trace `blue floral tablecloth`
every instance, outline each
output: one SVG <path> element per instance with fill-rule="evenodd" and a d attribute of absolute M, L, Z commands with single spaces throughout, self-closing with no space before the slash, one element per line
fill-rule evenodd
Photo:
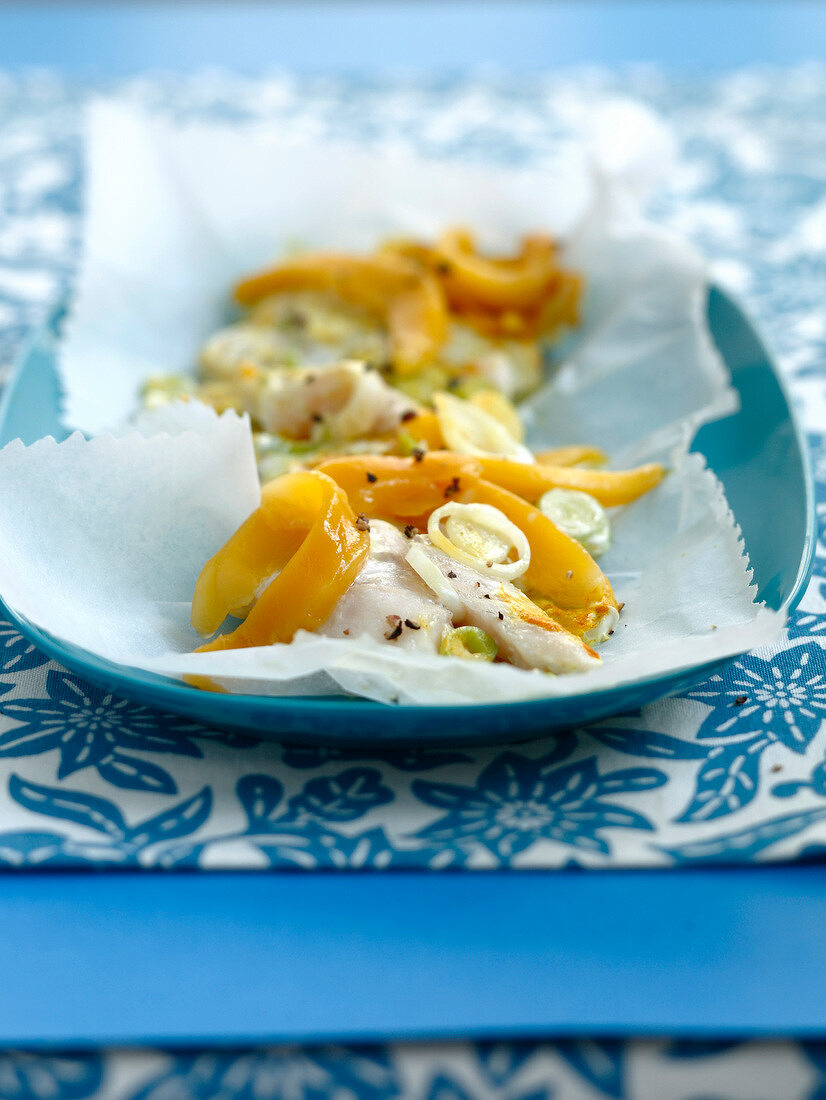
<path fill-rule="evenodd" d="M 242 1051 L 171 1053 L 153 1050 L 92 1054 L 0 1053 L 0 1095 L 5 1100 L 826 1100 L 826 1045 L 817 1043 L 702 1041 L 613 1041 L 569 1040 L 553 1042 L 399 1044 L 377 1047 L 263 1048 Z"/>
<path fill-rule="evenodd" d="M 49 662 L 6 624 L 0 624 L 0 864 L 10 866 L 70 865 L 364 867 L 442 867 L 662 865 L 698 861 L 785 859 L 821 852 L 826 839 L 826 659 L 826 546 L 820 543 L 813 579 L 780 650 L 746 656 L 687 694 L 601 724 L 512 749 L 395 751 L 379 754 L 273 744 L 194 725 L 112 696 Z M 137 79 L 110 87 L 69 85 L 45 73 L 0 78 L 0 363 L 10 367 L 26 336 L 70 283 L 78 244 L 82 184 L 80 127 L 83 103 L 95 92 L 114 92 L 183 117 L 287 120 L 310 134 L 377 139 L 393 134 L 429 151 L 502 160 L 528 159 L 579 126 L 597 102 L 616 94 L 636 96 L 659 110 L 674 128 L 681 160 L 654 201 L 651 214 L 690 238 L 710 259 L 713 277 L 741 297 L 764 331 L 790 384 L 811 442 L 822 520 L 826 515 L 826 277 L 826 70 L 820 65 L 781 71 L 741 70 L 713 80 L 676 80 L 651 71 L 567 73 L 519 81 L 435 81 L 410 85 L 327 78 L 246 79 L 227 75 Z"/>
<path fill-rule="evenodd" d="M 595 726 L 509 750 L 388 752 L 382 756 L 263 743 L 149 711 L 93 687 L 49 662 L 6 624 L 0 624 L 0 866 L 440 867 L 665 865 L 676 862 L 797 858 L 826 852 L 826 544 L 819 542 L 814 578 L 779 651 L 747 656 L 686 695 Z M 681 162 L 651 212 L 690 238 L 711 258 L 714 277 L 746 301 L 789 380 L 811 443 L 822 527 L 826 505 L 826 68 L 807 66 L 783 71 L 744 70 L 711 80 L 679 80 L 651 70 L 570 73 L 523 81 L 433 82 L 415 87 L 333 79 L 247 79 L 213 74 L 84 87 L 44 74 L 0 79 L 0 370 L 12 363 L 28 333 L 71 283 L 82 193 L 79 118 L 88 94 L 114 91 L 186 116 L 297 118 L 311 133 L 377 138 L 393 133 L 434 151 L 520 159 L 546 147 L 605 95 L 630 94 L 650 103 L 669 119 L 682 146 Z M 601 1100 L 825 1100 L 826 1056 L 822 1043 L 568 1042 L 261 1050 L 178 1054 L 156 1051 L 61 1054 L 0 1053 L 0 1097 L 6 1100 L 316 1100 L 327 1098 L 446 1100 Z"/>

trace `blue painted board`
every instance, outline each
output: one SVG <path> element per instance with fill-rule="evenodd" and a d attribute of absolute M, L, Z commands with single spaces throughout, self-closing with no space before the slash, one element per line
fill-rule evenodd
<path fill-rule="evenodd" d="M 72 74 L 97 77 L 129 74 L 148 69 L 179 72 L 205 66 L 230 67 L 250 73 L 286 69 L 306 73 L 379 71 L 392 74 L 501 69 L 519 73 L 581 64 L 658 63 L 683 72 L 703 73 L 751 63 L 787 64 L 826 57 L 826 6 L 811 0 L 521 0 L 389 0 L 265 1 L 196 0 L 157 2 L 19 2 L 0 5 L 0 67 L 53 66 Z"/>
<path fill-rule="evenodd" d="M 0 1045 L 240 1045 L 266 1042 L 559 1035 L 826 1035 L 826 868 L 789 866 L 761 869 L 640 872 L 297 874 L 0 874 L 0 951 L 3 973 L 0 1007 Z"/>

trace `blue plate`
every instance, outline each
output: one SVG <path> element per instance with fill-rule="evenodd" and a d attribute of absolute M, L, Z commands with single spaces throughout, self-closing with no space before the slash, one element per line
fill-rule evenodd
<path fill-rule="evenodd" d="M 32 642 L 63 665 L 91 681 L 144 704 L 188 716 L 209 725 L 248 730 L 275 740 L 362 745 L 478 743 L 523 739 L 633 709 L 653 700 L 680 691 L 708 677 L 721 663 L 702 664 L 676 674 L 648 677 L 616 688 L 552 699 L 474 707 L 387 706 L 370 702 L 334 697 L 271 698 L 207 693 L 153 674 L 128 670 L 52 638 L 6 611 L 7 615 Z M 711 289 L 708 302 L 709 327 L 741 397 L 740 412 L 701 429 L 693 448 L 703 453 L 725 486 L 727 497 L 744 536 L 761 598 L 773 609 L 791 609 L 802 595 L 811 572 L 815 543 L 815 516 L 813 490 L 803 438 L 794 418 L 788 396 L 758 335 L 738 307 L 718 289 Z M 65 437 L 58 415 L 60 392 L 55 369 L 55 352 L 61 317 L 57 313 L 27 348 L 0 405 L 0 445 L 20 436 L 27 444 L 46 435 Z"/>

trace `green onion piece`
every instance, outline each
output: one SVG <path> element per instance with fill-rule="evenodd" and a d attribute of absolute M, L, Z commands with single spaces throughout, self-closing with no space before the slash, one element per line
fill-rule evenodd
<path fill-rule="evenodd" d="M 416 440 L 410 433 L 403 429 L 400 429 L 397 436 L 401 452 L 404 456 L 409 457 L 417 451 L 427 450 L 426 442 L 420 440 Z"/>
<path fill-rule="evenodd" d="M 497 654 L 498 648 L 493 638 L 484 631 L 476 627 L 470 626 L 463 626 L 446 631 L 442 640 L 439 653 L 444 656 L 450 656 L 478 660 L 493 661 Z"/>

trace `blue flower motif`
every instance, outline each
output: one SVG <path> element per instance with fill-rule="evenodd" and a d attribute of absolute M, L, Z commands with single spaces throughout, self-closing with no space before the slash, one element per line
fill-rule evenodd
<path fill-rule="evenodd" d="M 86 1100 L 97 1094 L 103 1078 L 103 1061 L 99 1054 L 67 1055 L 6 1051 L 0 1053 L 0 1096 L 5 1100 Z"/>
<path fill-rule="evenodd" d="M 132 1094 L 129 1100 L 225 1100 L 329 1100 L 348 1097 L 360 1100 L 388 1100 L 401 1094 L 401 1085 L 386 1050 L 378 1047 L 304 1049 L 292 1047 L 242 1052 L 190 1054 L 176 1057 L 172 1068 L 164 1070 Z"/>
<path fill-rule="evenodd" d="M 512 1086 L 514 1079 L 540 1048 L 534 1043 L 528 1041 L 510 1042 L 489 1041 L 477 1043 L 476 1054 L 479 1065 L 491 1085 L 500 1090 L 504 1085 Z"/>
<path fill-rule="evenodd" d="M 244 747 L 251 742 L 231 734 L 212 733 L 184 719 L 161 714 L 94 686 L 65 671 L 54 669 L 47 674 L 46 688 L 49 698 L 18 699 L 4 704 L 0 712 L 19 724 L 0 734 L 0 757 L 21 757 L 57 750 L 61 758 L 57 776 L 64 779 L 85 768 L 94 767 L 103 779 L 120 788 L 174 794 L 178 788 L 171 775 L 161 767 L 133 754 L 139 752 L 171 754 L 200 758 L 204 753 L 192 739 L 193 735 L 209 737 L 237 747 Z"/>
<path fill-rule="evenodd" d="M 9 793 L 12 799 L 29 811 L 80 825 L 94 834 L 93 839 L 79 839 L 58 833 L 0 833 L 0 864 L 19 866 L 62 864 L 124 865 L 128 866 L 151 865 L 166 867 L 196 864 L 201 845 L 172 843 L 194 834 L 208 819 L 212 804 L 212 792 L 207 786 L 191 797 L 130 827 L 117 805 L 108 800 L 85 792 L 42 786 L 11 775 L 9 782 Z"/>
<path fill-rule="evenodd" d="M 743 739 L 712 747 L 697 774 L 695 795 L 686 810 L 675 820 L 679 822 L 692 822 L 710 820 L 731 814 L 751 802 L 758 792 L 759 768 L 762 753 L 771 743 L 771 737 L 759 734 L 754 737 Z"/>
<path fill-rule="evenodd" d="M 0 619 L 0 674 L 7 675 L 13 675 L 17 673 L 34 669 L 48 663 L 49 658 L 26 639 L 8 622 Z"/>
<path fill-rule="evenodd" d="M 309 868 L 328 867 L 385 867 L 394 861 L 395 854 L 383 830 L 373 829 L 350 836 L 333 829 L 331 825 L 358 820 L 373 809 L 392 801 L 394 793 L 381 782 L 381 773 L 371 768 L 350 768 L 330 777 L 320 777 L 309 780 L 300 792 L 283 804 L 284 787 L 276 777 L 260 774 L 242 777 L 237 784 L 237 794 L 247 816 L 247 828 L 241 833 L 212 838 L 211 844 L 236 839 L 244 839 L 253 844 L 264 854 L 272 866 L 291 864 Z"/>
<path fill-rule="evenodd" d="M 824 650 L 814 642 L 779 653 L 768 661 L 750 654 L 735 661 L 722 672 L 713 676 L 702 686 L 686 693 L 686 697 L 702 702 L 712 708 L 697 734 L 698 739 L 729 738 L 762 731 L 773 740 L 779 741 L 796 753 L 803 753 L 826 717 L 826 680 L 823 672 Z"/>
<path fill-rule="evenodd" d="M 582 1078 L 601 1092 L 604 1096 L 619 1100 L 625 1096 L 626 1058 L 627 1048 L 625 1044 L 617 1040 L 573 1039 L 561 1039 L 555 1045 L 558 1052 Z"/>
<path fill-rule="evenodd" d="M 788 622 L 787 630 L 790 640 L 820 636 L 826 633 L 826 615 L 813 612 L 796 609 L 791 615 Z M 820 581 L 815 576 L 811 585 L 816 585 L 821 601 L 826 602 L 826 580 Z"/>
<path fill-rule="evenodd" d="M 415 779 L 412 791 L 424 802 L 448 812 L 415 834 L 419 837 L 452 845 L 486 848 L 504 862 L 544 837 L 572 847 L 607 854 L 611 847 L 599 833 L 606 828 L 652 829 L 651 823 L 642 814 L 602 799 L 605 795 L 642 792 L 665 784 L 666 774 L 651 768 L 630 768 L 600 776 L 595 757 L 555 768 L 558 756 L 554 753 L 536 760 L 507 751 L 482 770 L 475 788 Z"/>
<path fill-rule="evenodd" d="M 826 807 L 795 813 L 764 821 L 755 826 L 672 847 L 659 847 L 661 851 L 670 856 L 679 864 L 746 862 L 754 861 L 764 850 L 783 840 L 797 835 L 813 824 L 826 819 Z"/>
<path fill-rule="evenodd" d="M 451 1073 L 443 1070 L 435 1074 L 430 1081 L 428 1089 L 424 1096 L 424 1100 L 474 1100 L 473 1095 L 467 1090 L 466 1086 L 454 1077 Z"/>
<path fill-rule="evenodd" d="M 811 1061 L 814 1069 L 817 1073 L 817 1078 L 813 1090 L 806 1100 L 826 1100 L 826 1045 L 821 1041 L 802 1041 L 800 1045 L 802 1049 Z"/>

